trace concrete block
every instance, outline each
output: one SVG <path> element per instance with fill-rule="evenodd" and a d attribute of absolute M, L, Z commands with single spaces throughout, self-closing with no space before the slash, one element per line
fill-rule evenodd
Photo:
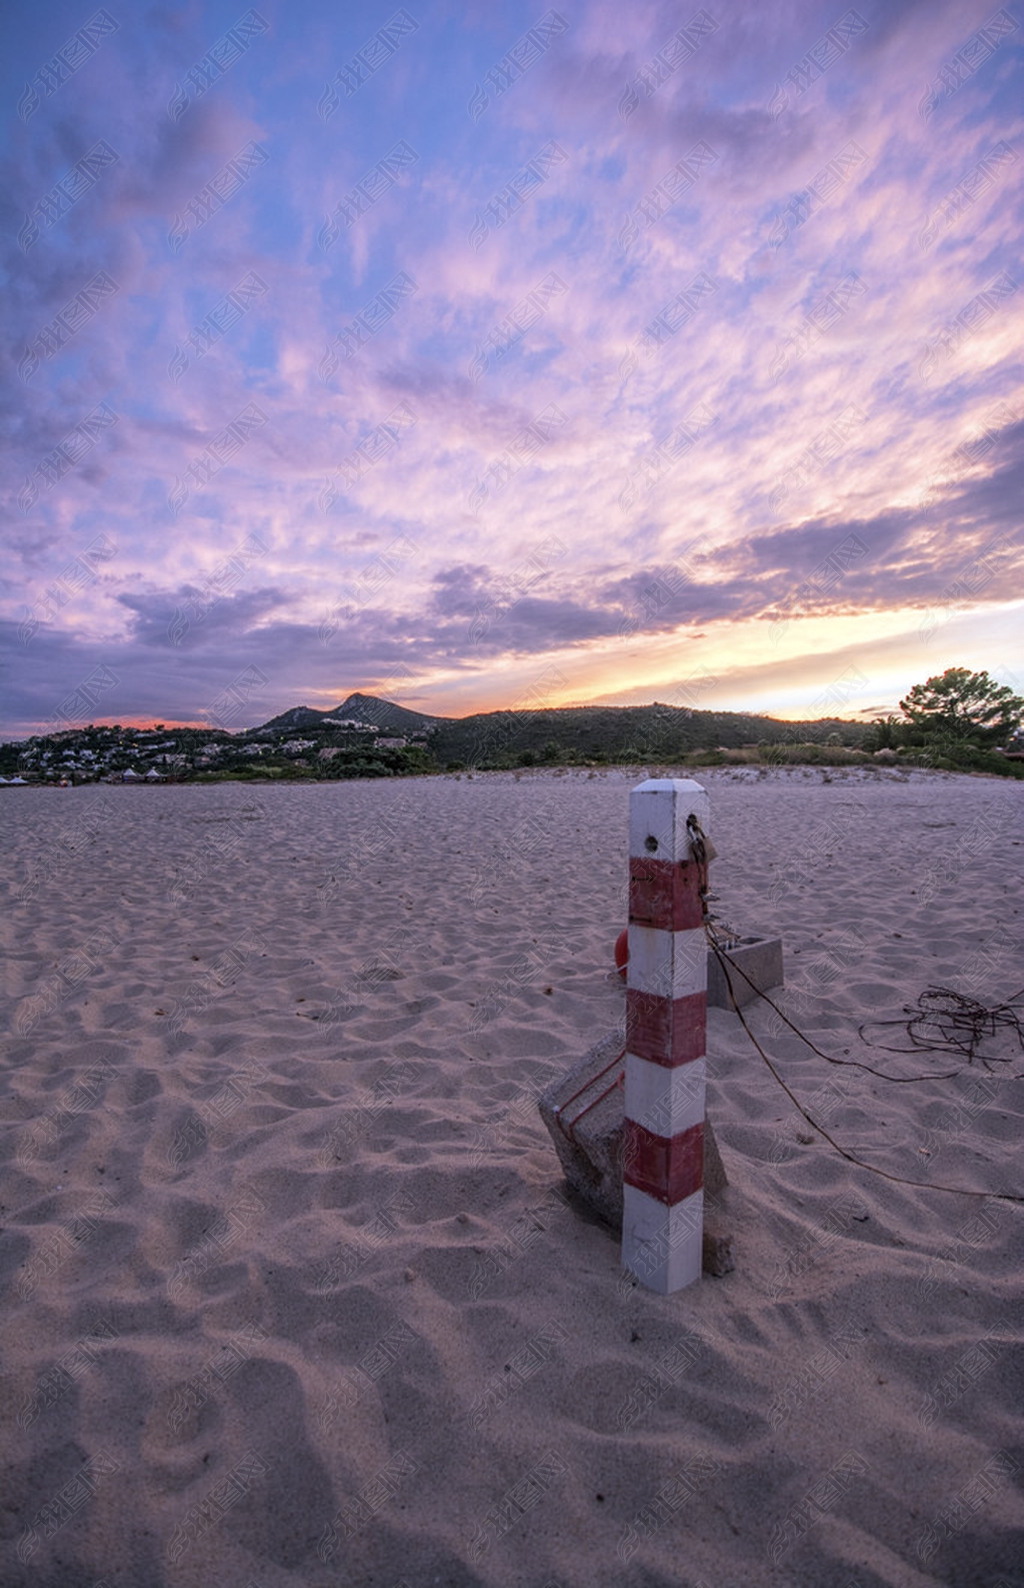
<path fill-rule="evenodd" d="M 784 984 L 781 940 L 752 937 L 743 937 L 730 943 L 725 951 L 739 969 L 730 968 L 733 995 L 738 1006 L 742 1007 L 750 1003 L 761 993 Z M 707 966 L 707 1005 L 732 1010 L 733 1006 L 724 970 L 716 954 L 709 948 Z"/>
<path fill-rule="evenodd" d="M 732 1237 L 720 1224 L 717 1218 L 711 1217 L 706 1208 L 702 1236 L 702 1271 L 715 1277 L 723 1277 L 734 1270 L 735 1264 L 732 1248 Z"/>
<path fill-rule="evenodd" d="M 622 1147 L 624 1116 L 624 1091 L 619 1079 L 625 1064 L 622 1035 L 614 1032 L 596 1044 L 564 1076 L 552 1082 L 539 1097 L 539 1110 L 553 1141 L 568 1184 L 600 1218 L 616 1230 L 621 1230 L 623 1213 Z M 710 1120 L 704 1120 L 704 1191 L 709 1198 L 717 1198 L 728 1183 Z M 722 1238 L 719 1234 L 715 1249 L 720 1255 Z"/>

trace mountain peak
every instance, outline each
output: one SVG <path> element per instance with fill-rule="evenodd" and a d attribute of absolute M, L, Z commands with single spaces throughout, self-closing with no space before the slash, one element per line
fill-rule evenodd
<path fill-rule="evenodd" d="M 384 699 L 355 691 L 347 697 L 344 702 L 325 715 L 337 717 L 349 717 L 372 722 L 400 733 L 406 733 L 425 730 L 443 719 L 427 715 Z"/>
<path fill-rule="evenodd" d="M 449 720 L 426 715 L 386 700 L 359 692 L 353 692 L 339 705 L 324 711 L 302 706 L 291 708 L 251 731 L 297 729 L 314 729 L 333 719 L 352 720 L 369 723 L 380 729 L 389 730 L 397 735 L 406 735 L 427 730 L 437 723 Z"/>

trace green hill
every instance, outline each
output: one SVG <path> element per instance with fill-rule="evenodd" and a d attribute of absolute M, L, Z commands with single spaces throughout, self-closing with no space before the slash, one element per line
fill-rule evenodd
<path fill-rule="evenodd" d="M 786 722 L 751 714 L 703 711 L 657 704 L 640 707 L 580 707 L 517 712 L 497 712 L 441 721 L 429 737 L 429 749 L 439 764 L 489 765 L 514 764 L 524 755 L 545 761 L 562 757 L 574 760 L 670 761 L 697 750 L 736 749 L 747 745 L 814 743 L 823 745 L 831 734 L 838 734 L 846 746 L 859 747 L 870 731 L 869 725 L 832 718 L 808 722 Z"/>

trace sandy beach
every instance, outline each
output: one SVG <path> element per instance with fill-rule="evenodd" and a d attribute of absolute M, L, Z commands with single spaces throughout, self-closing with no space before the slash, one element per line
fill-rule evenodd
<path fill-rule="evenodd" d="M 22 788 L 2 791 L 5 978 L 0 1151 L 3 1316 L 0 1580 L 6 1588 L 1024 1588 L 1024 1056 L 1007 1037 L 984 1049 L 992 1063 L 869 1048 L 857 1033 L 863 1023 L 895 1020 L 931 984 L 954 988 L 990 1004 L 1024 985 L 1024 785 L 937 772 L 702 769 L 718 855 L 711 872 L 717 910 L 743 933 L 781 936 L 787 987 L 777 1001 L 820 1049 L 902 1077 L 956 1071 L 907 1085 L 827 1062 L 798 1041 L 762 1001 L 747 1012 L 752 1029 L 808 1112 L 851 1152 L 892 1175 L 926 1184 L 898 1184 L 846 1162 L 808 1126 L 773 1079 L 732 1012 L 709 1011 L 708 1105 L 731 1184 L 720 1211 L 733 1233 L 735 1271 L 661 1298 L 636 1285 L 620 1264 L 618 1239 L 568 1200 L 536 1096 L 624 1015 L 624 987 L 611 968 L 616 933 L 625 924 L 628 793 L 646 769 L 484 775 L 311 785 Z M 867 1026 L 880 1042 L 898 1043 L 898 1028 Z"/>

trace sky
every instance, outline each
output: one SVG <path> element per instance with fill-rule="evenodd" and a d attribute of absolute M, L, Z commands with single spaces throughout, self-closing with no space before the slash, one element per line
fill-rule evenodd
<path fill-rule="evenodd" d="M 357 689 L 436 715 L 583 704 L 660 702 L 798 718 L 873 715 L 946 666 L 984 669 L 1024 693 L 1024 334 L 1024 7 L 929 0 L 716 1 L 707 9 L 641 0 L 370 4 L 84 5 L 46 0 L 5 7 L 2 366 L 4 447 L 0 734 L 7 739 L 89 723 L 191 722 L 241 730 L 299 703 L 326 710 Z"/>

